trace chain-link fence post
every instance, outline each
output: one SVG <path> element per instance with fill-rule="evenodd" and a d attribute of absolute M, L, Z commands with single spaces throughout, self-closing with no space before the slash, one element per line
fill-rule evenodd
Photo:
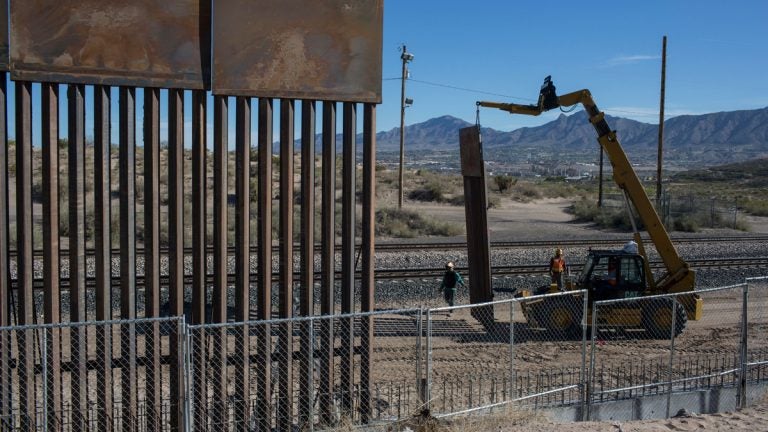
<path fill-rule="evenodd" d="M 40 331 L 42 334 L 40 344 L 41 353 L 40 357 L 42 372 L 42 381 L 41 385 L 42 389 L 42 402 L 43 406 L 41 419 L 43 424 L 43 432 L 48 432 L 48 421 L 50 418 L 48 415 L 49 411 L 48 398 L 48 387 L 47 383 L 48 377 L 48 347 L 47 328 L 41 328 Z"/>
<path fill-rule="evenodd" d="M 426 374 L 425 397 L 426 395 L 425 407 L 427 410 L 431 410 L 431 395 L 432 373 L 432 327 L 431 310 L 427 308 L 426 315 L 427 326 L 426 349 L 427 350 L 426 357 Z"/>
<path fill-rule="evenodd" d="M 583 295 L 582 318 L 581 322 L 582 330 L 581 364 L 581 367 L 579 383 L 579 393 L 581 396 L 581 412 L 582 420 L 586 420 L 587 393 L 586 378 L 587 371 L 586 366 L 587 338 L 588 330 L 587 326 L 588 304 L 588 292 L 584 291 Z"/>
<path fill-rule="evenodd" d="M 416 388 L 418 389 L 422 404 L 427 401 L 426 390 L 426 383 L 422 373 L 422 365 L 423 357 L 422 348 L 423 326 L 423 313 L 424 315 L 423 307 L 420 306 L 416 326 L 416 370 Z"/>
<path fill-rule="evenodd" d="M 179 397 L 177 412 L 179 413 L 179 417 L 177 427 L 179 432 L 191 432 L 190 411 L 191 396 L 190 393 L 191 388 L 190 383 L 190 363 L 187 324 L 186 325 L 185 315 L 181 315 L 177 322 L 177 332 L 175 349 L 178 350 L 176 367 L 177 371 L 172 373 L 172 377 L 175 375 L 177 382 Z"/>
<path fill-rule="evenodd" d="M 314 370 L 315 366 L 314 357 L 315 346 L 314 319 L 310 319 L 308 327 L 309 335 L 308 363 L 310 366 L 307 371 L 308 376 L 306 378 L 308 383 L 312 383 L 307 390 L 307 397 L 309 400 L 307 416 L 308 416 L 308 421 L 306 425 L 306 430 L 309 432 L 314 432 L 314 419 L 315 415 L 314 410 L 314 403 L 315 398 L 314 389 Z"/>
<path fill-rule="evenodd" d="M 599 307 L 597 302 L 593 303 L 591 344 L 590 345 L 590 376 L 587 381 L 586 396 L 585 396 L 587 403 L 586 411 L 583 415 L 584 420 L 586 421 L 590 420 L 591 416 L 592 398 L 592 393 L 594 389 L 595 381 L 596 359 L 596 339 L 599 332 L 597 325 L 597 320 L 599 312 Z"/>
<path fill-rule="evenodd" d="M 676 297 L 674 297 L 672 302 L 671 313 L 670 338 L 670 353 L 668 375 L 668 385 L 666 403 L 666 409 L 665 418 L 670 418 L 671 398 L 674 378 L 673 372 L 675 352 L 675 337 L 677 322 L 676 316 L 677 312 L 678 302 Z"/>
<path fill-rule="evenodd" d="M 516 383 L 517 379 L 515 365 L 515 343 L 514 320 L 515 316 L 514 312 L 517 302 L 511 301 L 509 304 L 510 311 L 509 320 L 509 335 L 510 357 L 510 400 L 514 401 L 517 397 L 516 390 L 517 392 Z"/>
<path fill-rule="evenodd" d="M 748 328 L 748 308 L 749 284 L 747 281 L 742 289 L 743 295 L 742 305 L 741 328 L 740 355 L 739 381 L 738 392 L 738 401 L 737 406 L 741 409 L 745 408 L 747 404 L 746 390 L 747 384 L 747 372 Z"/>

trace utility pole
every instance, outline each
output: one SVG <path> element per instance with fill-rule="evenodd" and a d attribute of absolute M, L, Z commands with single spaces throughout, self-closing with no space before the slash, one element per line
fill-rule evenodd
<path fill-rule="evenodd" d="M 599 173 L 598 196 L 598 207 L 602 209 L 603 201 L 603 165 L 604 151 L 601 144 L 600 148 L 599 167 Z"/>
<path fill-rule="evenodd" d="M 400 131 L 400 148 L 399 169 L 398 200 L 398 209 L 402 209 L 403 205 L 403 185 L 404 153 L 405 108 L 413 102 L 412 99 L 406 99 L 405 94 L 406 79 L 408 78 L 408 71 L 407 64 L 414 59 L 413 54 L 407 52 L 406 46 L 403 44 L 401 57 L 402 63 L 401 88 L 401 108 Z"/>
<path fill-rule="evenodd" d="M 656 193 L 657 208 L 660 208 L 661 204 L 662 188 L 662 171 L 663 149 L 663 137 L 664 115 L 665 93 L 666 54 L 667 37 L 663 35 L 662 57 L 661 80 L 660 103 L 659 125 L 658 134 L 657 177 L 657 195 Z"/>

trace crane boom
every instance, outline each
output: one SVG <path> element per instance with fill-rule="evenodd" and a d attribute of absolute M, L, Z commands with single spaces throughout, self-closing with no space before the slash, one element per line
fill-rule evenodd
<path fill-rule="evenodd" d="M 639 217 L 665 266 L 666 272 L 656 280 L 648 267 L 648 261 L 639 232 L 635 231 L 635 240 L 639 246 L 640 252 L 645 258 L 650 293 L 665 293 L 691 291 L 695 284 L 695 273 L 679 255 L 639 179 L 620 144 L 615 131 L 611 130 L 605 119 L 604 113 L 599 110 L 589 91 L 585 89 L 558 96 L 554 85 L 548 75 L 541 88 L 537 105 L 531 105 L 478 101 L 477 106 L 499 109 L 514 114 L 537 115 L 555 108 L 572 106 L 581 103 L 598 135 L 598 141 L 610 159 L 613 169 L 613 177 L 615 182 L 635 208 Z"/>

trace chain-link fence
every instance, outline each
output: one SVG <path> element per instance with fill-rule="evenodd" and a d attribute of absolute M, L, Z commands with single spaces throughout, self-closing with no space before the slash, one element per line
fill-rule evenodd
<path fill-rule="evenodd" d="M 580 291 L 513 299 L 483 304 L 441 308 L 427 310 L 427 361 L 428 399 L 431 412 L 438 416 L 461 414 L 494 408 L 514 402 L 518 404 L 537 406 L 551 406 L 582 401 L 583 379 L 585 367 L 584 349 L 585 345 L 584 321 L 586 308 L 586 297 L 584 292 Z"/>
<path fill-rule="evenodd" d="M 765 395 L 768 390 L 768 276 L 764 277 L 748 278 L 746 282 L 747 295 L 745 321 L 747 333 L 743 346 L 743 354 L 745 361 L 743 373 L 745 390 L 745 399 L 739 402 L 743 405 L 751 405 Z"/>
<path fill-rule="evenodd" d="M 394 420 L 417 411 L 421 405 L 417 375 L 422 364 L 420 344 L 423 313 L 418 309 L 359 314 L 339 315 L 230 324 L 190 326 L 188 335 L 192 414 L 194 430 L 311 430 L 317 425 L 320 429 L 341 424 L 370 422 L 376 420 Z"/>
<path fill-rule="evenodd" d="M 0 341 L 4 365 L 0 382 L 1 404 L 0 431 L 30 431 L 137 430 L 150 431 L 179 430 L 183 421 L 184 391 L 184 375 L 177 365 L 184 363 L 177 353 L 183 353 L 183 318 L 25 326 L 0 328 Z"/>
<path fill-rule="evenodd" d="M 706 413 L 736 407 L 743 388 L 739 386 L 741 371 L 741 348 L 744 335 L 743 319 L 745 284 L 698 291 L 694 294 L 687 293 L 618 299 L 595 302 L 592 318 L 591 359 L 591 376 L 589 392 L 589 417 L 595 420 L 664 418 L 683 412 Z"/>
<path fill-rule="evenodd" d="M 74 431 L 79 430 L 180 431 L 214 431 L 321 430 L 365 424 L 386 424 L 428 413 L 438 418 L 513 408 L 569 411 L 560 418 L 619 419 L 666 417 L 683 412 L 707 413 L 747 406 L 764 397 L 768 388 L 768 277 L 749 279 L 742 284 L 687 293 L 596 301 L 590 307 L 586 292 L 580 291 L 508 299 L 489 303 L 427 309 L 408 309 L 266 321 L 186 326 L 183 318 L 25 326 L 0 328 L 0 430 Z"/>

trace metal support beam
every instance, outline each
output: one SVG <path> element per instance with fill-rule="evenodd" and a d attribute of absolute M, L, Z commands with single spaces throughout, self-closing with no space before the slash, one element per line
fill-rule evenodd
<path fill-rule="evenodd" d="M 192 241 L 193 249 L 192 260 L 193 264 L 192 309 L 192 324 L 204 324 L 207 298 L 206 291 L 207 258 L 206 253 L 206 210 L 207 206 L 206 193 L 206 92 L 202 91 L 192 91 L 192 98 Z M 207 419 L 207 390 L 206 375 L 202 374 L 195 379 L 193 393 L 195 409 L 195 417 L 193 421 L 195 425 L 202 425 L 201 430 L 206 431 Z M 206 370 L 206 346 L 203 332 L 197 332 L 197 336 L 193 341 L 193 370 Z"/>
<path fill-rule="evenodd" d="M 250 317 L 250 203 L 251 129 L 251 98 L 239 96 L 236 100 L 236 145 L 235 186 L 237 200 L 235 210 L 235 319 L 238 322 L 247 322 Z M 234 383 L 235 391 L 235 431 L 247 432 L 249 427 L 250 411 L 250 327 L 245 323 L 236 333 L 236 374 Z"/>
<path fill-rule="evenodd" d="M 315 102 L 306 100 L 302 102 L 301 125 L 301 223 L 300 266 L 301 270 L 300 279 L 300 315 L 305 317 L 314 315 L 314 251 L 315 239 L 314 230 L 315 220 L 314 216 L 315 206 L 315 151 L 316 119 Z M 301 359 L 299 384 L 300 388 L 300 400 L 298 425 L 300 429 L 308 429 L 313 425 L 314 383 L 314 365 L 311 360 L 315 342 L 311 339 L 313 321 L 306 321 L 301 332 Z"/>
<path fill-rule="evenodd" d="M 459 130 L 462 173 L 464 181 L 465 208 L 470 284 L 470 302 L 474 304 L 492 301 L 493 295 L 491 284 L 490 247 L 488 232 L 487 217 L 486 175 L 479 129 L 476 125 Z M 494 317 L 492 306 L 472 309 L 472 316 L 485 325 L 491 325 Z"/>
<path fill-rule="evenodd" d="M 0 72 L 0 326 L 10 326 L 11 304 L 10 276 L 9 267 L 10 263 L 9 248 L 9 211 L 10 207 L 9 196 L 8 158 L 7 121 L 6 105 L 7 101 L 7 72 Z M 11 350 L 11 340 L 9 332 L 0 332 L 0 418 L 10 418 L 12 408 L 11 385 L 11 360 L 10 356 Z"/>
<path fill-rule="evenodd" d="M 375 286 L 374 275 L 375 253 L 375 176 L 376 154 L 376 107 L 372 104 L 365 104 L 363 116 L 363 148 L 362 245 L 362 251 L 361 312 L 373 312 L 375 305 Z M 373 316 L 369 315 L 361 318 L 361 333 L 360 398 L 360 410 L 362 423 L 369 423 L 372 414 L 371 393 L 371 378 L 373 353 L 374 321 Z"/>
<path fill-rule="evenodd" d="M 85 89 L 83 85 L 69 85 L 68 90 L 68 135 L 69 143 L 68 166 L 69 237 L 69 262 L 70 284 L 69 297 L 71 322 L 86 322 L 86 280 L 87 270 L 86 266 L 85 235 L 85 110 L 84 97 Z M 87 371 L 87 345 L 86 328 L 81 326 L 71 330 L 71 355 L 74 365 L 71 373 L 72 391 L 72 422 L 76 429 L 86 428 L 88 406 Z"/>
<path fill-rule="evenodd" d="M 168 90 L 168 195 L 169 277 L 170 281 L 169 286 L 170 316 L 184 316 L 184 163 L 184 90 Z M 175 432 L 185 430 L 184 398 L 186 393 L 184 387 L 184 354 L 178 350 L 171 349 L 170 353 L 175 370 L 171 370 L 170 379 L 171 383 L 170 390 L 171 401 L 170 414 L 171 430 Z M 173 331 L 169 342 L 171 347 L 177 347 L 181 344 L 179 331 Z"/>
<path fill-rule="evenodd" d="M 334 315 L 335 303 L 334 299 L 335 283 L 335 235 L 336 169 L 336 104 L 332 102 L 323 102 L 322 145 L 322 174 L 321 249 L 321 315 Z M 320 395 L 320 424 L 328 426 L 332 424 L 334 413 L 333 399 L 334 379 L 334 323 L 332 319 L 321 320 L 320 339 L 321 347 L 319 371 L 321 379 L 319 386 Z"/>
<path fill-rule="evenodd" d="M 159 104 L 160 90 L 156 88 L 144 88 L 144 95 L 144 201 L 144 241 L 145 283 L 145 317 L 156 317 L 160 316 L 160 209 L 160 131 L 159 125 L 160 119 Z M 146 426 L 148 431 L 159 431 L 161 427 L 162 397 L 161 393 L 162 387 L 160 360 L 161 355 L 159 323 L 155 322 L 147 325 L 144 342 L 147 359 L 146 378 Z"/>
<path fill-rule="evenodd" d="M 342 245 L 341 310 L 342 314 L 354 313 L 355 269 L 355 257 L 356 173 L 356 104 L 345 102 L 343 106 L 343 155 L 342 178 Z M 353 408 L 354 382 L 353 370 L 354 360 L 354 322 L 352 318 L 344 318 L 341 323 L 340 329 L 341 349 L 341 403 L 343 412 L 351 415 Z"/>
<path fill-rule="evenodd" d="M 17 81 L 15 90 L 16 104 L 16 209 L 17 241 L 17 278 L 18 282 L 17 299 L 17 325 L 34 325 L 33 266 L 33 222 L 31 189 L 32 185 L 32 136 L 31 83 Z M 18 365 L 20 395 L 19 408 L 22 418 L 21 425 L 23 430 L 30 430 L 36 414 L 35 406 L 34 353 L 34 337 L 31 331 L 18 331 L 19 360 Z"/>
<path fill-rule="evenodd" d="M 257 315 L 259 320 L 271 319 L 272 311 L 271 293 L 272 253 L 272 153 L 273 131 L 273 100 L 266 98 L 259 99 L 258 118 L 258 180 L 259 186 L 257 219 L 258 233 L 258 306 Z M 261 325 L 258 330 L 258 337 L 257 360 L 259 366 L 256 379 L 257 387 L 257 430 L 262 431 L 271 430 L 271 355 L 272 347 L 270 325 Z"/>
<path fill-rule="evenodd" d="M 212 302 L 213 306 L 213 323 L 223 323 L 227 321 L 227 201 L 228 197 L 227 188 L 228 142 L 228 99 L 224 96 L 215 96 L 213 100 L 214 108 L 214 129 L 213 134 L 214 144 L 213 167 L 214 180 L 213 185 L 213 257 L 214 273 Z M 227 355 L 226 327 L 209 330 L 214 346 L 223 348 L 213 350 L 210 370 L 212 378 L 213 396 L 211 418 L 214 425 L 224 425 L 226 417 L 227 392 L 226 383 Z"/>
<path fill-rule="evenodd" d="M 281 99 L 280 104 L 280 214 L 279 238 L 280 252 L 279 267 L 280 275 L 279 318 L 291 318 L 293 314 L 293 224 L 294 132 L 294 101 L 289 99 Z M 279 376 L 278 403 L 279 409 L 277 422 L 278 430 L 290 430 L 293 418 L 293 379 L 292 375 L 293 351 L 293 338 L 291 322 L 280 323 L 279 342 Z"/>
<path fill-rule="evenodd" d="M 42 84 L 42 178 L 43 200 L 43 235 L 44 323 L 61 323 L 60 300 L 61 295 L 59 275 L 60 263 L 59 225 L 60 221 L 59 202 L 59 178 L 58 111 L 59 105 L 58 84 Z M 51 380 L 46 380 L 47 390 L 47 407 L 46 420 L 50 430 L 58 431 L 61 427 L 61 361 L 60 328 L 51 328 L 47 333 L 47 343 L 48 369 L 52 375 Z"/>
<path fill-rule="evenodd" d="M 120 214 L 120 261 L 121 319 L 136 319 L 136 258 L 135 173 L 135 89 L 131 87 L 121 87 L 119 91 L 119 118 Z M 136 385 L 137 379 L 136 348 L 136 333 L 135 324 L 122 324 L 121 329 L 121 353 L 123 364 L 121 369 L 122 413 L 122 432 L 134 432 L 137 428 L 138 415 L 137 406 L 138 402 Z"/>
<path fill-rule="evenodd" d="M 111 236 L 111 88 L 106 86 L 94 86 L 94 174 L 95 252 L 96 286 L 96 321 L 112 320 L 112 261 Z M 112 351 L 112 325 L 106 325 L 97 327 L 97 350 L 99 354 L 99 363 L 97 374 L 99 385 L 97 389 L 98 419 L 98 429 L 105 430 L 112 426 L 113 410 Z"/>

